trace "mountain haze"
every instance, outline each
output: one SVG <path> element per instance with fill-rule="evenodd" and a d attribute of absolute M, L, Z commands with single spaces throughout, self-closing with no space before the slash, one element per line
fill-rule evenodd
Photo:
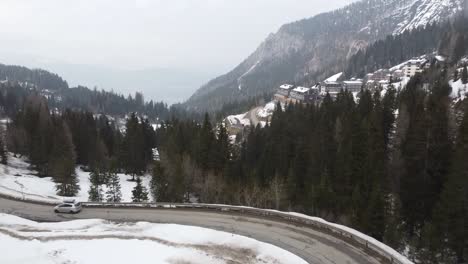
<path fill-rule="evenodd" d="M 332 72 L 341 71 L 347 59 L 370 44 L 388 35 L 401 33 L 425 25 L 442 21 L 461 12 L 466 4 L 466 0 L 368 0 L 357 2 L 338 10 L 322 14 L 282 26 L 278 32 L 269 36 L 257 49 L 257 50 L 230 72 L 212 80 L 198 90 L 186 103 L 187 108 L 199 111 L 207 111 L 218 110 L 225 103 L 240 101 L 272 91 L 276 87 L 283 82 L 300 83 L 312 83 L 322 79 Z"/>

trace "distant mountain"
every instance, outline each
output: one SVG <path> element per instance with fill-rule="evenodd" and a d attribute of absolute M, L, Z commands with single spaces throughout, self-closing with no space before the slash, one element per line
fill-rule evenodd
<path fill-rule="evenodd" d="M 147 100 L 163 101 L 169 104 L 181 102 L 185 100 L 199 87 L 203 84 L 218 71 L 209 69 L 188 69 L 166 68 L 152 68 L 140 70 L 132 70 L 115 68 L 102 66 L 86 65 L 60 63 L 46 65 L 48 69 L 58 73 L 62 76 L 69 82 L 70 86 L 82 85 L 90 87 L 96 86 L 100 89 L 104 89 L 108 91 L 113 90 L 117 92 L 126 94 L 138 91 L 142 92 Z"/>
<path fill-rule="evenodd" d="M 30 69 L 25 67 L 12 65 L 8 65 L 0 64 L 0 81 L 5 81 L 16 82 L 20 83 L 24 86 L 33 87 L 37 88 L 40 90 L 44 90 L 46 89 L 55 91 L 69 88 L 66 81 L 56 74 L 40 69 Z"/>
<path fill-rule="evenodd" d="M 272 91 L 280 84 L 286 82 L 298 83 L 307 82 L 312 83 L 322 79 L 331 72 L 337 72 L 343 70 L 346 60 L 372 43 L 389 35 L 396 35 L 408 30 L 445 20 L 461 12 L 466 4 L 465 0 L 365 0 L 350 5 L 344 8 L 282 26 L 278 32 L 269 36 L 247 59 L 230 72 L 214 79 L 199 89 L 185 104 L 188 109 L 200 111 L 219 110 L 223 104 L 240 101 Z"/>
<path fill-rule="evenodd" d="M 127 96 L 110 91 L 91 89 L 81 86 L 70 88 L 65 80 L 57 74 L 41 69 L 31 69 L 21 66 L 13 66 L 0 64 L 0 115 L 5 114 L 12 117 L 22 107 L 26 97 L 38 95 L 45 97 L 48 101 L 49 107 L 61 110 L 70 109 L 110 115 L 115 116 L 123 116 L 131 112 L 136 112 L 147 116 L 152 119 L 167 119 L 173 116 L 195 117 L 182 112 L 175 108 L 169 108 L 164 102 L 146 101 L 141 93 Z"/>

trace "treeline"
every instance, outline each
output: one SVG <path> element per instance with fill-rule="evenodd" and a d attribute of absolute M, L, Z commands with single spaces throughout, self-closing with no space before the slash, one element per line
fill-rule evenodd
<path fill-rule="evenodd" d="M 132 112 L 138 113 L 142 115 L 146 115 L 153 119 L 168 119 L 173 113 L 168 105 L 162 102 L 145 101 L 142 93 L 136 92 L 134 96 L 130 95 L 126 96 L 110 91 L 99 90 L 95 89 L 91 90 L 86 87 L 79 86 L 81 87 L 71 88 L 49 98 L 49 105 L 61 109 L 65 109 L 67 108 L 76 110 L 89 111 L 95 113 L 104 113 L 108 115 L 118 116 L 122 116 Z"/>
<path fill-rule="evenodd" d="M 40 89 L 58 90 L 67 89 L 68 87 L 67 82 L 57 75 L 41 69 L 29 69 L 25 67 L 0 64 L 0 81 L 7 80 L 13 82 L 20 82 L 26 85 L 27 84 L 30 86 L 35 86 Z"/>
<path fill-rule="evenodd" d="M 214 130 L 206 117 L 203 124 L 173 120 L 167 123 L 156 133 L 162 156 L 154 171 L 153 193 L 158 201 L 188 202 L 195 197 L 201 202 L 234 204 L 303 212 L 349 225 L 400 250 L 409 245 L 411 257 L 425 263 L 462 263 L 466 260 L 468 235 L 467 219 L 468 179 L 466 158 L 468 154 L 468 106 L 463 105 L 464 113 L 452 109 L 447 74 L 443 69 L 433 69 L 427 73 L 413 78 L 402 92 L 390 87 L 382 98 L 380 92 L 361 91 L 359 103 L 355 103 L 353 95 L 343 90 L 334 101 L 328 95 L 320 106 L 289 105 L 284 111 L 278 106 L 269 126 L 253 129 L 239 145 L 231 145 L 222 124 Z"/>
<path fill-rule="evenodd" d="M 439 24 L 434 24 L 412 30 L 399 35 L 390 35 L 385 38 L 374 43 L 365 49 L 359 51 L 348 60 L 345 70 L 347 76 L 355 76 L 362 77 L 367 73 L 373 72 L 382 68 L 389 68 L 414 57 L 438 51 L 438 53 L 447 57 L 456 63 L 468 50 L 468 19 L 464 17 L 458 17 L 452 22 L 447 22 Z"/>
<path fill-rule="evenodd" d="M 186 111 L 182 105 L 175 105 L 169 106 L 165 103 L 151 100 L 145 101 L 142 93 L 137 92 L 133 95 L 125 96 L 116 92 L 88 88 L 83 86 L 79 86 L 74 88 L 69 88 L 68 84 L 59 75 L 40 69 L 29 69 L 25 67 L 0 64 L 0 84 L 1 94 L 8 96 L 8 102 L 2 102 L 7 105 L 7 110 L 0 114 L 4 114 L 10 116 L 23 105 L 21 102 L 12 110 L 11 105 L 22 100 L 26 94 L 40 94 L 47 98 L 48 104 L 51 109 L 56 108 L 62 111 L 66 109 L 71 109 L 77 111 L 89 111 L 97 114 L 101 113 L 114 116 L 123 116 L 129 113 L 134 112 L 147 117 L 154 121 L 159 120 L 165 120 L 174 117 L 180 117 L 200 120 L 204 119 L 202 114 Z M 13 91 L 15 89 L 19 91 Z"/>
<path fill-rule="evenodd" d="M 28 96 L 40 95 L 45 98 L 50 109 L 56 109 L 60 111 L 64 111 L 68 109 L 75 111 L 82 111 L 91 112 L 97 114 L 103 114 L 116 117 L 122 117 L 130 113 L 138 113 L 139 116 L 144 116 L 153 121 L 158 122 L 175 117 L 180 118 L 198 120 L 203 120 L 203 115 L 198 113 L 189 112 L 180 105 L 176 105 L 168 106 L 165 102 L 145 101 L 142 93 L 137 92 L 133 95 L 125 96 L 112 91 L 96 90 L 98 89 L 91 90 L 85 87 L 69 88 L 58 91 L 48 91 L 40 90 L 33 87 L 29 87 L 17 82 L 12 82 L 8 82 L 0 83 L 0 115 L 11 117 L 23 107 L 24 99 Z"/>
<path fill-rule="evenodd" d="M 90 112 L 83 112 L 67 110 L 61 113 L 56 113 L 50 110 L 45 99 L 37 95 L 31 95 L 26 98 L 22 107 L 8 125 L 6 133 L 6 143 L 8 150 L 16 155 L 24 156 L 28 158 L 33 168 L 38 172 L 38 176 L 51 176 L 56 183 L 58 196 L 75 196 L 80 188 L 77 182 L 75 169 L 78 164 L 87 170 L 92 172 L 92 183 L 97 185 L 105 183 L 112 179 L 117 172 L 123 172 L 135 177 L 143 174 L 153 159 L 152 150 L 155 146 L 155 132 L 147 119 L 143 120 L 132 114 L 127 121 L 124 134 L 105 116 L 94 117 Z"/>

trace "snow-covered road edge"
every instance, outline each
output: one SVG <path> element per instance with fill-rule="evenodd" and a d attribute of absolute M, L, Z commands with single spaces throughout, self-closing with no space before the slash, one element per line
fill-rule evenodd
<path fill-rule="evenodd" d="M 211 210 L 223 212 L 229 212 L 253 215 L 262 217 L 275 218 L 288 222 L 297 223 L 310 226 L 328 233 L 342 239 L 350 240 L 362 247 L 371 250 L 376 254 L 386 259 L 391 263 L 406 264 L 415 264 L 395 250 L 379 241 L 356 230 L 345 226 L 329 222 L 323 219 L 293 212 L 285 212 L 267 209 L 260 209 L 251 207 L 222 205 L 214 204 L 193 204 L 171 203 L 88 203 L 84 202 L 82 206 L 90 208 L 111 208 L 168 209 L 181 209 Z M 26 202 L 30 202 L 38 204 L 45 204 L 49 205 L 56 204 L 56 201 L 36 200 L 27 199 Z M 10 197 L 0 194 L 0 196 L 11 199 L 22 200 L 15 197 Z"/>

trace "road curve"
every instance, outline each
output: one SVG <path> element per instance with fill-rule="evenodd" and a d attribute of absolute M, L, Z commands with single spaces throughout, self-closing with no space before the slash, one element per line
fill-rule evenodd
<path fill-rule="evenodd" d="M 95 218 L 113 221 L 144 221 L 158 223 L 168 223 L 203 227 L 232 233 L 248 237 L 277 246 L 295 254 L 312 264 L 363 264 L 386 263 L 385 261 L 372 254 L 372 252 L 350 241 L 346 242 L 334 236 L 316 230 L 309 226 L 288 223 L 280 220 L 272 220 L 257 216 L 243 215 L 233 212 L 217 212 L 199 209 L 170 209 L 154 208 L 150 209 L 126 208 L 84 208 L 80 214 L 70 215 L 54 214 L 51 206 L 43 205 L 8 199 L 0 197 L 0 212 L 6 213 L 37 221 L 64 221 L 78 219 L 88 219 Z"/>

